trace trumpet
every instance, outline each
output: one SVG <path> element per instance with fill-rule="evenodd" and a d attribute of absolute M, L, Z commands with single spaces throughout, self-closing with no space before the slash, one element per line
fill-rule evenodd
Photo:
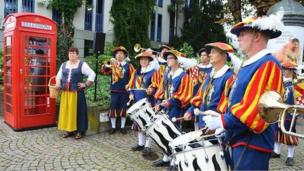
<path fill-rule="evenodd" d="M 304 115 L 304 107 L 302 106 L 296 105 L 292 105 L 284 104 L 282 98 L 280 94 L 274 91 L 268 91 L 263 94 L 262 95 L 260 99 L 258 104 L 258 108 L 259 114 L 262 119 L 268 123 L 274 123 L 279 122 L 279 125 L 283 133 L 301 138 L 304 138 L 304 135 L 298 133 L 292 132 L 292 128 L 294 127 L 297 115 L 302 114 L 300 115 Z M 286 119 L 288 113 L 292 114 L 292 118 L 290 128 L 286 131 L 285 124 L 285 117 Z"/>
<path fill-rule="evenodd" d="M 149 49 L 146 48 L 142 48 L 140 44 L 138 43 L 136 43 L 133 48 L 136 53 L 141 52 Z M 151 49 L 148 50 L 151 50 L 153 55 L 159 55 L 160 53 Z"/>
<path fill-rule="evenodd" d="M 111 68 L 112 65 L 118 61 L 114 58 L 111 58 L 111 59 L 107 61 L 104 63 L 105 67 L 110 68 Z"/>

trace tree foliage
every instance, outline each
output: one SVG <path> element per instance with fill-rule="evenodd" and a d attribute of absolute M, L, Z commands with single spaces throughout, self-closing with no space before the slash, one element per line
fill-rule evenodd
<path fill-rule="evenodd" d="M 74 16 L 77 11 L 82 5 L 84 1 L 82 0 L 49 0 L 48 4 L 48 8 L 49 7 L 57 11 L 60 15 L 62 23 L 56 23 L 58 24 L 57 31 L 58 35 L 57 40 L 57 58 L 56 62 L 57 64 L 57 68 L 67 59 L 68 53 L 69 48 L 73 45 L 74 27 L 73 23 L 74 17 Z"/>
<path fill-rule="evenodd" d="M 114 32 L 115 36 L 114 45 L 124 45 L 129 51 L 131 54 L 133 51 L 133 47 L 135 43 L 140 43 L 144 47 L 149 47 L 150 43 L 149 44 L 148 30 L 149 24 L 154 10 L 154 6 L 155 0 L 114 0 L 110 12 L 112 17 L 111 21 L 114 26 Z"/>
<path fill-rule="evenodd" d="M 259 16 L 266 15 L 267 12 L 271 6 L 280 1 L 281 0 L 229 0 L 227 1 L 228 11 L 227 9 L 226 13 L 231 13 L 232 17 L 234 23 L 240 22 L 244 16 L 245 15 L 251 12 L 248 10 L 253 10 L 249 8 L 246 8 L 246 6 L 251 5 L 255 8 L 256 14 L 255 16 Z M 303 5 L 304 5 L 304 0 L 298 0 L 296 1 Z"/>
<path fill-rule="evenodd" d="M 221 0 L 191 0 L 190 6 L 185 9 L 185 20 L 184 25 L 182 31 L 182 36 L 179 41 L 177 37 L 175 40 L 175 44 L 174 44 L 177 48 L 181 48 L 181 42 L 187 42 L 192 46 L 195 51 L 197 51 L 207 43 L 211 42 L 220 41 L 226 42 L 226 38 L 223 26 L 216 22 L 224 17 L 223 12 L 223 5 Z"/>

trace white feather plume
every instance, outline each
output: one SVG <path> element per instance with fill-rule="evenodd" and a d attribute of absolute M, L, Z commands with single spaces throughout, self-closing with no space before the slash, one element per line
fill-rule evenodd
<path fill-rule="evenodd" d="M 197 61 L 196 60 L 192 58 L 178 57 L 178 62 L 180 63 L 181 67 L 187 70 L 188 69 L 197 65 Z"/>
<path fill-rule="evenodd" d="M 250 25 L 254 28 L 255 27 L 261 30 L 266 30 L 279 31 L 283 31 L 284 27 L 284 25 L 282 21 L 282 19 L 284 15 L 284 11 L 282 10 L 281 10 L 276 13 L 277 14 L 272 14 L 268 16 L 266 16 L 259 18 L 251 23 Z"/>

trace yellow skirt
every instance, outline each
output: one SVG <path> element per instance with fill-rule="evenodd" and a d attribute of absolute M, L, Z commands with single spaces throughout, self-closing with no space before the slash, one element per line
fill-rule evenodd
<path fill-rule="evenodd" d="M 58 129 L 60 130 L 69 132 L 76 131 L 77 129 L 77 92 L 65 91 L 63 91 L 61 95 L 60 102 L 60 109 L 59 114 Z"/>

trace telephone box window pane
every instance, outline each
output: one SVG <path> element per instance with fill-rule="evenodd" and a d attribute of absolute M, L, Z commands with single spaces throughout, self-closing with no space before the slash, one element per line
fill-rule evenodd
<path fill-rule="evenodd" d="M 26 115 L 32 115 L 43 114 L 49 111 L 47 104 L 48 92 L 48 81 L 50 77 L 50 39 L 46 38 L 39 37 L 27 36 L 26 38 L 25 36 L 24 63 L 24 111 Z"/>
<path fill-rule="evenodd" d="M 11 113 L 12 112 L 11 107 L 11 105 L 6 103 L 6 112 Z"/>
<path fill-rule="evenodd" d="M 11 94 L 12 93 L 11 88 L 11 86 L 7 85 L 6 85 L 5 89 L 6 87 L 6 92 L 7 94 Z"/>
<path fill-rule="evenodd" d="M 12 103 L 12 99 L 10 95 L 6 95 L 6 102 L 10 104 Z"/>

